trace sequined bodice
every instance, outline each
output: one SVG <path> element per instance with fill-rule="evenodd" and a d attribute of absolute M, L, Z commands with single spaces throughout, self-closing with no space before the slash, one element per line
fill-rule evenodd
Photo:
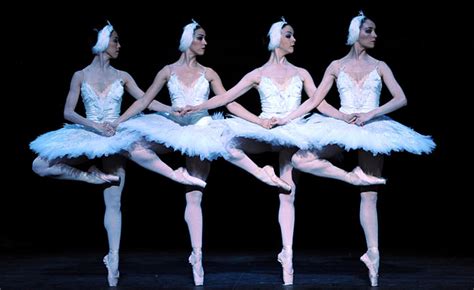
<path fill-rule="evenodd" d="M 117 79 L 110 84 L 103 92 L 98 92 L 90 85 L 84 81 L 81 86 L 81 92 L 82 98 L 85 108 L 87 119 L 97 122 L 113 121 L 119 117 L 120 113 L 122 98 L 124 91 L 123 82 L 121 79 Z"/>
<path fill-rule="evenodd" d="M 347 114 L 359 112 L 367 112 L 372 110 L 379 106 L 380 95 L 382 87 L 382 80 L 376 69 L 374 69 L 358 82 L 349 75 L 349 74 L 342 70 L 339 73 L 336 82 L 341 102 L 340 111 Z"/>
<path fill-rule="evenodd" d="M 262 113 L 259 116 L 263 118 L 278 117 L 283 117 L 296 110 L 301 103 L 301 96 L 303 85 L 301 78 L 297 75 L 295 75 L 288 80 L 283 86 L 280 86 L 270 78 L 266 77 L 261 77 L 260 83 L 258 87 L 258 91 L 260 95 Z"/>

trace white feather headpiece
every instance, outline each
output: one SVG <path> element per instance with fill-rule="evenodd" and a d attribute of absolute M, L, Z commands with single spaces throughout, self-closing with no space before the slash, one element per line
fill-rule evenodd
<path fill-rule="evenodd" d="M 286 20 L 282 16 L 280 21 L 273 24 L 272 25 L 268 33 L 269 40 L 268 49 L 270 51 L 272 51 L 280 45 L 281 35 L 281 31 L 284 25 L 287 24 Z"/>
<path fill-rule="evenodd" d="M 94 54 L 98 54 L 105 51 L 107 48 L 109 44 L 110 38 L 110 36 L 113 30 L 113 26 L 111 25 L 109 21 L 107 21 L 108 24 L 98 32 L 98 36 L 97 41 L 93 48 L 92 47 L 92 51 Z"/>
<path fill-rule="evenodd" d="M 357 16 L 352 19 L 349 27 L 347 40 L 346 44 L 348 45 L 352 45 L 358 40 L 361 26 L 362 25 L 362 21 L 366 18 L 363 12 L 361 11 L 360 11 L 358 16 Z"/>
<path fill-rule="evenodd" d="M 188 24 L 183 28 L 183 32 L 180 41 L 179 49 L 181 52 L 185 52 L 191 45 L 194 38 L 194 33 L 195 29 L 200 25 L 193 19 L 192 18 L 192 22 Z"/>

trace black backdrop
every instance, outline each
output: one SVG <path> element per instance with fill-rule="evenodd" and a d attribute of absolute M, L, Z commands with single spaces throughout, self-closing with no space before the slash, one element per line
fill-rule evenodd
<path fill-rule="evenodd" d="M 270 25 L 284 15 L 295 30 L 296 48 L 289 61 L 308 70 L 318 84 L 329 61 L 344 56 L 350 48 L 344 45 L 349 20 L 361 9 L 377 23 L 378 42 L 371 55 L 385 61 L 392 69 L 408 98 L 408 106 L 389 115 L 423 134 L 432 135 L 438 146 L 433 154 L 420 156 L 396 152 L 386 158 L 384 173 L 389 182 L 379 193 L 380 247 L 397 251 L 423 251 L 472 255 L 472 214 L 470 196 L 470 154 L 460 142 L 471 131 L 467 129 L 466 99 L 470 97 L 467 80 L 472 62 L 466 52 L 473 52 L 472 31 L 468 31 L 468 19 L 462 16 L 463 8 L 452 3 L 437 7 L 430 6 L 415 8 L 408 2 L 355 1 L 311 4 L 317 8 L 308 9 L 298 2 L 277 5 L 264 2 L 261 9 L 234 2 L 212 5 L 205 3 L 168 3 L 168 9 L 158 3 L 144 5 L 136 1 L 125 5 L 86 4 L 81 2 L 68 7 L 47 5 L 31 7 L 17 7 L 11 11 L 16 20 L 8 23 L 3 58 L 7 66 L 7 82 L 3 84 L 6 104 L 3 114 L 7 135 L 2 143 L 6 159 L 3 172 L 4 188 L 0 196 L 0 250 L 10 252 L 26 250 L 106 249 L 107 242 L 102 223 L 104 207 L 100 186 L 37 177 L 31 170 L 31 163 L 35 156 L 28 148 L 28 143 L 41 133 L 59 128 L 64 122 L 62 111 L 72 73 L 89 64 L 93 56 L 89 51 L 96 35 L 91 29 L 102 27 L 108 18 L 120 35 L 121 55 L 112 65 L 130 73 L 144 90 L 150 85 L 159 68 L 179 58 L 178 42 L 183 26 L 193 18 L 207 31 L 208 51 L 199 61 L 219 72 L 226 88 L 230 88 L 248 71 L 263 64 L 268 59 L 265 37 Z M 278 197 L 246 173 L 222 160 L 213 163 L 203 201 L 204 219 L 204 249 L 248 250 L 252 249 L 276 251 L 281 243 L 277 218 Z M 123 222 L 122 250 L 145 248 L 160 250 L 189 248 L 187 228 L 184 219 L 184 187 L 127 162 L 127 180 L 122 200 Z M 358 218 L 359 196 L 357 189 L 337 181 L 300 174 L 296 203 L 295 249 L 364 249 L 365 242 Z M 252 91 L 239 99 L 242 104 L 258 114 L 258 96 Z M 256 163 L 277 165 L 277 155 L 269 153 L 255 156 Z M 174 167 L 183 165 L 184 159 L 176 153 L 162 157 Z M 349 153 L 340 165 L 349 170 L 355 166 L 354 153 Z M 333 90 L 326 100 L 337 103 L 337 93 Z M 167 91 L 163 90 L 157 98 L 168 103 Z M 127 94 L 123 106 L 128 106 L 133 100 Z M 382 100 L 387 101 L 388 92 L 384 89 Z"/>

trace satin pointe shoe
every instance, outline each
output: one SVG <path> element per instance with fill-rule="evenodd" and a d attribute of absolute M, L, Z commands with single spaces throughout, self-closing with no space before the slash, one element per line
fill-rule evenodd
<path fill-rule="evenodd" d="M 191 265 L 192 265 L 194 284 L 197 286 L 202 286 L 204 281 L 204 272 L 202 264 L 202 253 L 198 254 L 196 254 L 192 252 L 188 260 Z"/>
<path fill-rule="evenodd" d="M 291 185 L 290 185 L 281 179 L 276 175 L 272 166 L 267 165 L 262 168 L 262 173 L 257 177 L 265 183 L 272 186 L 278 187 L 280 193 L 289 194 L 291 194 L 291 189 L 292 191 Z"/>
<path fill-rule="evenodd" d="M 379 261 L 380 261 L 378 248 L 374 247 L 372 247 L 368 249 L 368 250 L 365 254 L 360 257 L 360 260 L 365 264 L 369 271 L 369 278 L 371 286 L 378 286 L 378 279 Z M 370 256 L 374 257 L 371 260 Z M 369 253 L 370 251 L 370 255 L 369 257 Z"/>
<path fill-rule="evenodd" d="M 111 174 L 107 174 L 101 171 L 95 166 L 91 166 L 88 170 L 89 175 L 90 179 L 90 183 L 99 184 L 120 184 L 120 177 L 116 175 Z"/>
<path fill-rule="evenodd" d="M 373 185 L 386 184 L 386 179 L 377 177 L 370 175 L 368 175 L 358 166 L 353 169 L 354 170 L 348 174 L 352 175 L 350 179 L 352 184 L 355 185 L 360 186 Z"/>
<path fill-rule="evenodd" d="M 119 277 L 119 273 L 118 266 L 119 259 L 118 252 L 110 252 L 104 257 L 103 261 L 108 271 L 108 277 L 107 275 L 109 286 L 113 287 L 117 286 Z"/>
<path fill-rule="evenodd" d="M 185 168 L 181 167 L 174 171 L 174 176 L 173 180 L 183 184 L 188 185 L 196 186 L 204 188 L 207 184 L 206 182 L 196 177 L 191 176 Z"/>
<path fill-rule="evenodd" d="M 292 255 L 287 253 L 284 249 L 278 255 L 278 262 L 280 262 L 282 266 L 283 272 L 282 270 L 283 275 L 283 279 L 284 285 L 293 285 L 293 279 L 294 273 L 292 259 Z"/>

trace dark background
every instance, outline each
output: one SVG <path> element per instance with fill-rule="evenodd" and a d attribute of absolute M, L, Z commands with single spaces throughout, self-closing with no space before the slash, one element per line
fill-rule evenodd
<path fill-rule="evenodd" d="M 4 188 L 0 196 L 0 251 L 5 252 L 108 249 L 103 222 L 104 203 L 100 187 L 82 183 L 41 178 L 31 171 L 31 163 L 35 156 L 28 148 L 28 143 L 44 132 L 57 129 L 64 123 L 62 112 L 72 73 L 90 64 L 93 57 L 90 51 L 96 36 L 92 28 L 102 28 L 108 18 L 120 35 L 121 53 L 112 65 L 130 73 L 145 91 L 161 67 L 177 60 L 180 54 L 177 48 L 183 26 L 193 18 L 207 31 L 207 54 L 198 60 L 219 73 L 226 88 L 230 88 L 246 73 L 267 61 L 266 34 L 271 24 L 284 15 L 295 30 L 296 48 L 288 61 L 309 70 L 317 85 L 331 60 L 344 56 L 350 48 L 344 45 L 349 21 L 361 9 L 377 24 L 378 44 L 370 53 L 390 66 L 408 98 L 408 106 L 389 115 L 423 134 L 432 135 L 438 147 L 431 155 L 418 156 L 406 153 L 394 153 L 386 158 L 384 173 L 389 182 L 379 193 L 380 249 L 404 252 L 410 251 L 465 256 L 473 254 L 473 227 L 470 148 L 466 142 L 473 129 L 468 128 L 467 104 L 472 97 L 472 24 L 462 15 L 466 8 L 451 1 L 445 5 L 413 7 L 411 2 L 380 1 L 314 2 L 311 9 L 296 0 L 281 4 L 262 2 L 259 9 L 249 4 L 232 2 L 213 5 L 203 2 L 188 3 L 146 4 L 135 1 L 126 5 L 108 3 L 78 3 L 61 6 L 45 4 L 11 9 L 14 20 L 7 24 L 3 58 L 7 66 L 3 114 L 7 134 L 2 141 L 5 158 L 3 174 Z M 278 221 L 278 196 L 267 187 L 257 182 L 248 174 L 222 160 L 213 163 L 202 203 L 204 215 L 204 250 L 223 249 L 236 251 L 259 250 L 277 251 L 281 245 Z M 127 183 L 122 198 L 123 226 L 121 247 L 123 251 L 134 249 L 189 249 L 190 243 L 184 218 L 184 187 L 127 161 Z M 359 189 L 338 181 L 300 174 L 297 192 L 294 249 L 336 249 L 364 251 L 365 241 L 359 222 Z M 240 102 L 254 112 L 259 113 L 258 96 L 254 90 L 241 97 Z M 271 164 L 277 167 L 277 154 L 268 153 L 253 157 L 259 165 Z M 173 167 L 182 166 L 185 160 L 178 154 L 162 156 Z M 349 170 L 355 166 L 355 153 L 348 153 L 340 165 Z M 156 99 L 170 102 L 165 88 Z M 337 95 L 334 89 L 326 100 L 337 104 Z M 132 102 L 132 97 L 125 95 L 124 108 Z M 382 102 L 391 97 L 384 88 Z"/>

